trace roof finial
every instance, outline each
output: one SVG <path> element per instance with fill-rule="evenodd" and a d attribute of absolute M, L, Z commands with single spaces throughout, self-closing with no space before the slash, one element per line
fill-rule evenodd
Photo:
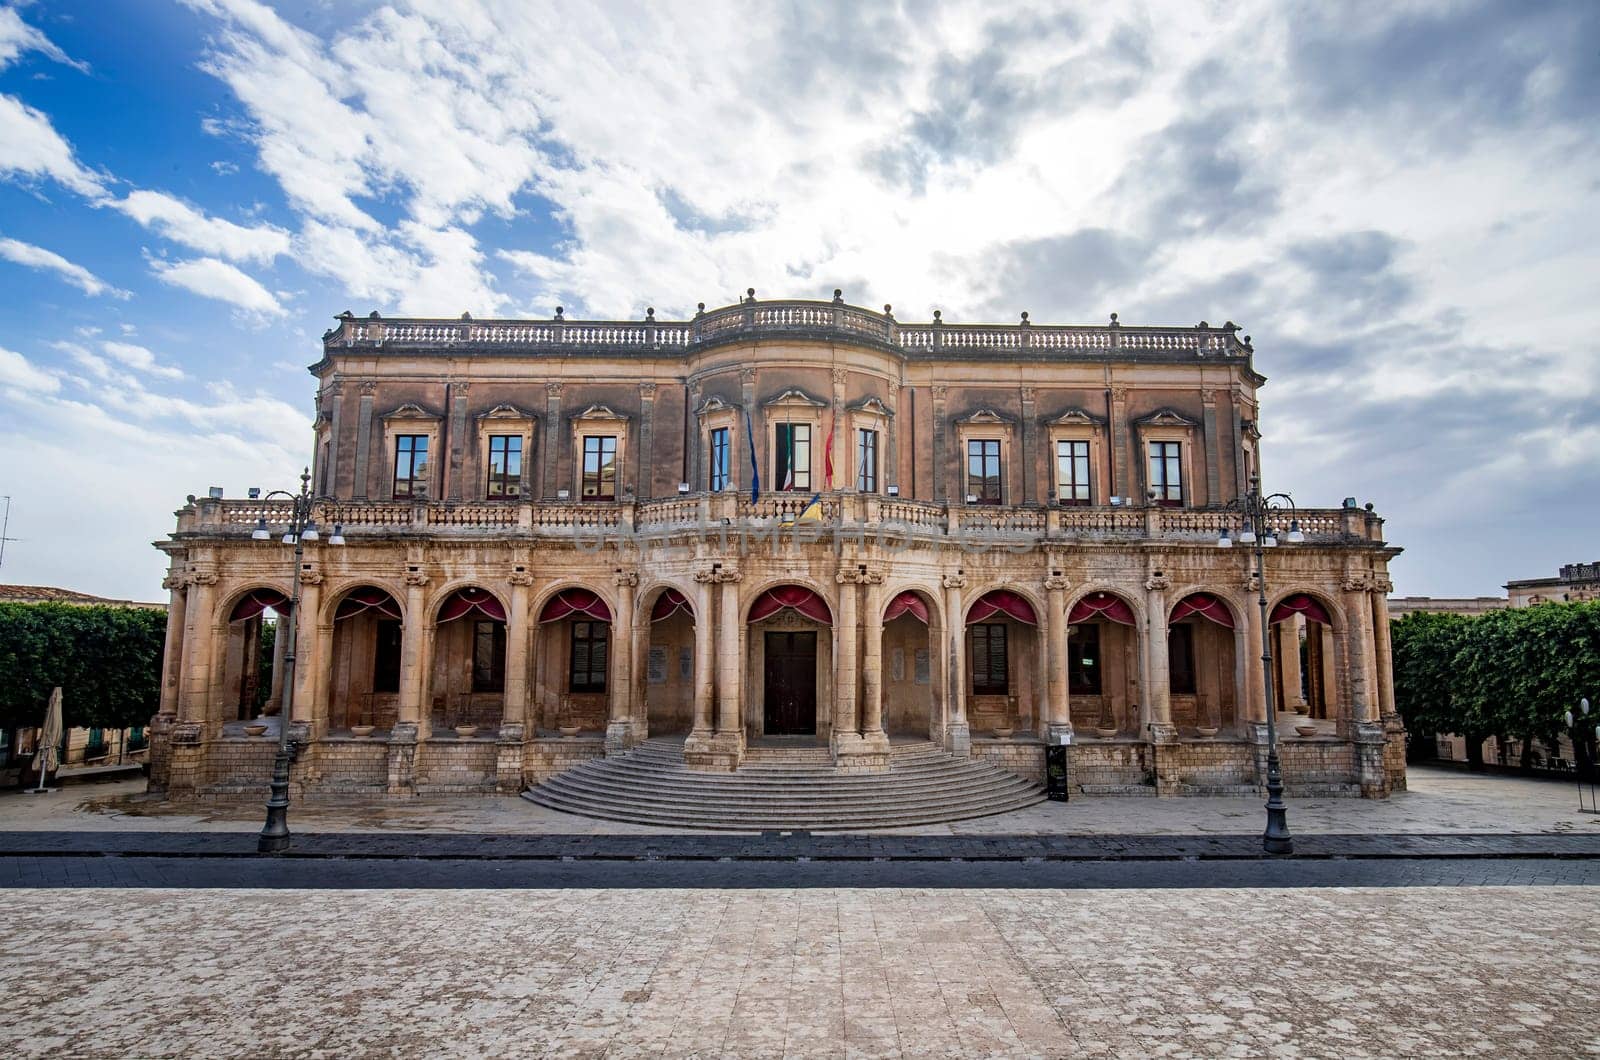
<path fill-rule="evenodd" d="M 653 307 L 647 307 L 647 313 L 646 320 L 653 323 L 655 320 L 655 311 Z"/>
<path fill-rule="evenodd" d="M 564 320 L 564 308 L 561 306 L 557 306 L 555 312 L 554 320 L 560 321 Z"/>
<path fill-rule="evenodd" d="M 1022 311 L 1020 315 L 1021 321 L 1021 325 L 1025 326 L 1029 325 L 1029 313 L 1026 311 Z"/>
<path fill-rule="evenodd" d="M 756 291 L 754 287 L 747 288 L 747 301 L 752 302 L 756 301 L 755 294 L 756 296 Z"/>
<path fill-rule="evenodd" d="M 892 305 L 887 303 L 886 303 L 883 310 L 886 317 L 892 318 Z"/>
<path fill-rule="evenodd" d="M 833 293 L 833 302 L 836 304 L 843 304 L 842 289 L 836 288 Z"/>
<path fill-rule="evenodd" d="M 1118 315 L 1115 311 L 1110 314 L 1110 327 L 1119 327 Z"/>
<path fill-rule="evenodd" d="M 936 325 L 942 325 L 942 311 L 936 308 L 933 312 L 933 320 Z"/>

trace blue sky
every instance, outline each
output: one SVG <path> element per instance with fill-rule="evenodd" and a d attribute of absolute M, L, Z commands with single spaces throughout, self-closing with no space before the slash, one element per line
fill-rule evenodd
<path fill-rule="evenodd" d="M 1399 592 L 1473 596 L 1593 555 L 1600 491 L 1596 277 L 1600 243 L 1600 5 L 1545 3 L 1035 5 L 1012 3 L 674 5 L 443 0 L 274 7 L 243 0 L 0 3 L 0 437 L 13 516 L 0 581 L 54 584 L 115 596 L 159 598 L 160 538 L 186 493 L 289 485 L 306 456 L 316 339 L 340 309 L 418 314 L 634 316 L 729 301 L 749 285 L 772 297 L 827 295 L 953 320 L 1101 321 L 1113 310 L 1126 322 L 1240 321 L 1256 340 L 1269 484 L 1317 507 L 1350 495 L 1375 502 L 1406 555 L 1393 566 Z"/>

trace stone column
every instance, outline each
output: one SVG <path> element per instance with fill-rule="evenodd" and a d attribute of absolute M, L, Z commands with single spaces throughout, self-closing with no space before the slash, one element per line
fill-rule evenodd
<path fill-rule="evenodd" d="M 540 448 L 540 459 L 542 467 L 542 477 L 541 498 L 547 501 L 554 501 L 557 488 L 557 474 L 560 454 L 561 410 L 563 384 L 559 382 L 546 382 L 546 409 L 542 427 L 542 436 Z"/>
<path fill-rule="evenodd" d="M 317 695 L 320 669 L 327 665 L 327 660 L 321 650 L 319 618 L 320 606 L 320 586 L 324 576 L 318 568 L 310 571 L 302 571 L 298 613 L 294 614 L 296 659 L 293 686 L 293 700 L 288 721 L 293 725 L 309 723 L 318 711 Z"/>
<path fill-rule="evenodd" d="M 1345 633 L 1345 658 L 1350 692 L 1347 715 L 1341 722 L 1356 723 L 1377 720 L 1377 702 L 1369 683 L 1370 631 L 1371 608 L 1366 597 L 1364 577 L 1348 577 L 1343 584 L 1347 627 Z"/>
<path fill-rule="evenodd" d="M 1065 590 L 1069 581 L 1059 571 L 1053 570 L 1045 579 L 1046 599 L 1043 632 L 1046 639 L 1047 681 L 1047 737 L 1051 744 L 1069 742 L 1073 730 L 1071 721 L 1068 676 L 1068 616 L 1065 609 Z"/>
<path fill-rule="evenodd" d="M 1380 715 L 1385 722 L 1392 725 L 1399 724 L 1394 696 L 1391 631 L 1387 602 L 1387 593 L 1392 590 L 1392 585 L 1380 579 L 1377 590 L 1371 594 L 1372 611 L 1371 616 L 1375 636 L 1374 643 L 1374 654 L 1377 677 L 1376 690 Z"/>
<path fill-rule="evenodd" d="M 647 500 L 652 496 L 653 482 L 653 459 L 654 455 L 653 421 L 657 384 L 653 382 L 640 383 L 641 414 L 636 479 L 634 490 L 636 497 L 641 500 Z"/>
<path fill-rule="evenodd" d="M 507 617 L 504 698 L 502 734 L 520 737 L 526 728 L 528 700 L 528 658 L 530 623 L 529 613 L 532 575 L 522 569 L 511 574 L 510 612 Z"/>
<path fill-rule="evenodd" d="M 834 624 L 834 658 L 835 672 L 832 718 L 835 748 L 860 732 L 856 708 L 856 698 L 858 670 L 856 656 L 858 630 L 856 597 L 857 593 L 856 570 L 838 570 L 836 577 L 838 585 L 838 606 Z"/>
<path fill-rule="evenodd" d="M 713 591 L 709 580 L 703 581 L 696 573 L 697 588 L 694 619 L 694 699 L 692 733 L 708 735 L 713 731 L 712 712 L 715 684 L 714 671 L 715 665 L 714 636 L 716 627 Z"/>
<path fill-rule="evenodd" d="M 1261 655 L 1263 645 L 1259 604 L 1250 598 L 1243 610 L 1245 632 L 1245 670 L 1248 687 L 1245 693 L 1244 702 L 1247 720 L 1264 724 L 1266 720 L 1265 706 L 1264 671 Z M 1247 591 L 1254 593 L 1255 583 L 1253 577 L 1246 584 Z"/>
<path fill-rule="evenodd" d="M 378 384 L 369 381 L 361 384 L 358 411 L 356 446 L 353 474 L 354 478 L 352 495 L 355 500 L 367 500 L 370 495 L 370 460 L 374 394 Z M 335 433 L 334 450 L 335 454 L 339 443 L 336 436 L 340 425 L 336 416 L 333 427 Z M 337 477 L 337 461 L 330 457 L 330 463 L 334 464 L 333 477 Z"/>
<path fill-rule="evenodd" d="M 637 572 L 621 571 L 614 576 L 618 591 L 619 614 L 614 617 L 612 628 L 612 669 L 614 677 L 610 685 L 608 723 L 605 738 L 606 754 L 623 753 L 631 743 L 631 725 L 633 677 L 634 600 L 638 577 Z"/>
<path fill-rule="evenodd" d="M 719 736 L 732 735 L 743 736 L 742 707 L 743 662 L 741 649 L 738 575 L 723 570 L 720 582 L 719 618 L 721 642 L 718 646 L 721 668 L 718 692 L 718 713 L 717 732 Z"/>
<path fill-rule="evenodd" d="M 424 613 L 427 576 L 419 571 L 406 574 L 405 610 L 402 633 L 400 687 L 397 728 L 408 726 L 414 736 L 419 731 L 425 710 L 422 702 L 424 669 L 423 655 L 427 617 Z"/>
<path fill-rule="evenodd" d="M 1277 627 L 1281 632 L 1278 648 L 1281 672 L 1283 676 L 1284 701 L 1290 711 L 1305 712 L 1307 707 L 1301 664 L 1300 643 L 1300 632 L 1305 624 L 1303 616 L 1296 615 L 1290 620 L 1279 623 Z"/>
<path fill-rule="evenodd" d="M 277 623 L 273 640 L 273 657 L 271 667 L 271 683 L 264 713 L 274 714 L 281 713 L 283 688 L 282 678 L 287 648 L 287 637 L 283 635 L 286 631 L 288 616 L 280 614 Z"/>
<path fill-rule="evenodd" d="M 863 709 L 862 732 L 867 741 L 887 741 L 883 720 L 882 677 L 883 604 L 882 595 L 883 573 L 874 571 L 868 573 L 865 592 L 866 620 L 864 624 L 865 643 L 861 670 L 863 678 Z"/>
<path fill-rule="evenodd" d="M 1146 698 L 1148 702 L 1149 718 L 1148 725 L 1151 738 L 1154 742 L 1171 742 L 1177 735 L 1171 719 L 1170 698 L 1170 680 L 1168 650 L 1168 612 L 1165 593 L 1170 586 L 1169 580 L 1158 571 L 1145 580 L 1147 619 L 1146 656 L 1145 668 L 1147 675 Z"/>
<path fill-rule="evenodd" d="M 945 592 L 946 627 L 948 632 L 946 674 L 947 719 L 946 748 L 959 758 L 970 755 L 970 730 L 965 708 L 965 620 L 962 591 L 968 581 L 963 574 L 944 575 L 942 582 Z"/>
<path fill-rule="evenodd" d="M 173 719 L 177 717 L 181 690 L 188 582 L 185 576 L 176 572 L 168 575 L 163 584 L 169 591 L 169 606 L 163 652 L 163 673 L 158 712 L 164 718 Z"/>
<path fill-rule="evenodd" d="M 212 656 L 212 611 L 214 607 L 214 587 L 218 579 L 217 574 L 208 568 L 191 569 L 188 579 L 188 600 L 184 610 L 183 663 L 179 716 L 185 722 L 204 723 L 209 721 L 210 668 Z"/>

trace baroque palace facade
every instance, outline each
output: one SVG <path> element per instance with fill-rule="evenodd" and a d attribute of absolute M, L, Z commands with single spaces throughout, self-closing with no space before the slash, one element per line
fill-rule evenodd
<path fill-rule="evenodd" d="M 1086 326 L 911 324 L 842 302 L 758 301 L 754 294 L 686 321 L 517 320 L 338 318 L 311 373 L 318 379 L 312 484 L 321 539 L 304 543 L 292 709 L 299 792 L 514 791 L 651 737 L 679 737 L 690 769 L 734 770 L 752 745 L 811 744 L 847 773 L 888 768 L 891 738 L 912 737 L 1040 779 L 1048 742 L 1070 743 L 1072 782 L 1085 792 L 1169 794 L 1258 790 L 1264 773 L 1266 713 L 1260 622 L 1250 549 L 1217 547 L 1261 461 L 1252 343 L 1234 327 Z M 183 797 L 261 793 L 275 747 L 253 715 L 275 713 L 285 690 L 262 678 L 262 623 L 290 608 L 286 502 L 190 497 L 169 540 L 171 604 L 162 701 L 153 729 L 152 789 Z M 1379 517 L 1356 506 L 1296 513 L 1305 540 L 1268 551 L 1266 590 L 1289 792 L 1383 796 L 1404 785 L 1403 739 L 1389 677 L 1387 546 Z"/>

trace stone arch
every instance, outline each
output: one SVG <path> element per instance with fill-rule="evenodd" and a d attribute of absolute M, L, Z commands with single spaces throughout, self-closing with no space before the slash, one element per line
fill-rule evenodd
<path fill-rule="evenodd" d="M 532 635 L 532 649 L 529 660 L 530 722 L 548 731 L 574 726 L 584 731 L 604 731 L 608 723 L 610 698 L 614 690 L 612 658 L 617 651 L 630 652 L 632 645 L 616 643 L 617 622 L 621 612 L 610 571 L 598 571 L 591 577 L 572 576 L 559 578 L 542 587 L 533 596 L 528 614 Z M 612 618 L 606 629 L 603 649 L 606 653 L 604 691 L 594 691 L 592 684 L 573 688 L 573 638 L 581 633 L 595 633 L 589 626 L 577 630 L 573 624 L 584 619 L 568 618 L 553 622 L 541 621 L 545 609 L 561 592 L 577 588 L 596 595 Z"/>
<path fill-rule="evenodd" d="M 213 616 L 213 624 L 227 625 L 233 610 L 247 594 L 260 589 L 267 589 L 281 594 L 286 598 L 291 598 L 291 586 L 288 582 L 265 578 L 252 578 L 237 584 L 225 595 L 220 597 Z"/>
<path fill-rule="evenodd" d="M 280 622 L 273 639 L 269 686 L 263 690 L 259 681 L 266 624 L 260 615 L 236 622 L 232 620 L 233 611 L 246 596 L 258 590 L 268 590 L 287 598 L 291 596 L 291 585 L 273 579 L 251 578 L 234 586 L 218 602 L 211 619 L 212 634 L 210 699 L 225 720 L 242 722 L 254 717 L 258 706 L 262 715 L 277 715 L 281 708 L 283 659 L 287 643 L 286 630 Z"/>
<path fill-rule="evenodd" d="M 1332 631 L 1337 635 L 1342 635 L 1348 630 L 1348 619 L 1337 592 L 1330 592 L 1323 588 L 1305 583 L 1296 583 L 1280 589 L 1275 588 L 1268 599 L 1268 611 L 1269 619 L 1273 610 L 1288 597 L 1302 593 L 1311 597 L 1324 607 L 1332 621 Z"/>
<path fill-rule="evenodd" d="M 1198 581 L 1166 592 L 1169 699 L 1172 723 L 1182 732 L 1214 737 L 1220 730 L 1240 736 L 1246 718 L 1252 714 L 1252 687 L 1249 664 L 1251 654 L 1248 636 L 1253 627 L 1248 613 L 1233 592 Z M 1206 596 L 1221 604 L 1233 626 L 1226 630 L 1208 616 L 1193 615 L 1174 624 L 1172 617 L 1178 607 L 1195 596 Z"/>
<path fill-rule="evenodd" d="M 386 579 L 365 577 L 353 577 L 342 580 L 333 587 L 324 589 L 316 617 L 320 628 L 332 627 L 339 604 L 352 592 L 367 587 L 378 589 L 388 594 L 394 601 L 404 620 L 411 617 L 406 612 L 406 596 L 404 588 Z"/>
<path fill-rule="evenodd" d="M 833 620 L 837 622 L 838 610 L 838 602 L 837 595 L 811 577 L 801 574 L 792 573 L 774 576 L 752 584 L 740 593 L 740 613 L 742 626 L 748 624 L 750 611 L 757 599 L 768 590 L 786 585 L 793 585 L 808 589 L 816 593 L 827 605 Z"/>
<path fill-rule="evenodd" d="M 424 606 L 424 614 L 436 623 L 440 607 L 455 593 L 464 589 L 478 589 L 493 596 L 507 616 L 508 622 L 514 620 L 514 616 L 509 597 L 502 591 L 485 584 L 483 580 L 469 577 L 458 577 L 448 581 L 436 590 L 430 593 Z"/>
<path fill-rule="evenodd" d="M 427 668 L 424 683 L 430 731 L 444 735 L 452 731 L 461 739 L 497 732 L 504 720 L 510 631 L 518 625 L 504 595 L 472 578 L 456 578 L 446 582 L 429 596 L 424 612 L 428 617 L 427 649 L 422 661 Z M 504 620 L 476 607 L 449 620 L 442 620 L 442 610 L 459 595 L 479 592 L 498 605 Z"/>
<path fill-rule="evenodd" d="M 1040 593 L 1010 578 L 1001 578 L 963 592 L 964 677 L 968 722 L 973 734 L 1007 738 L 1013 733 L 1043 735 L 1048 712 L 1047 695 L 1048 677 L 1046 644 L 1047 604 Z M 984 598 L 997 591 L 1015 594 L 1032 609 L 1036 621 L 1028 623 L 1009 615 L 979 624 L 972 621 L 973 610 Z M 999 650 L 1003 650 L 1004 673 L 994 661 Z M 996 647 L 999 630 L 979 628 L 999 626 L 1005 632 Z"/>
<path fill-rule="evenodd" d="M 1348 616 L 1336 593 L 1330 593 L 1316 586 L 1300 583 L 1287 586 L 1270 596 L 1267 610 L 1269 622 L 1273 611 L 1289 597 L 1304 593 L 1322 606 L 1331 621 L 1325 627 L 1319 622 L 1294 623 L 1296 664 L 1293 668 L 1285 668 L 1283 656 L 1288 650 L 1284 628 L 1288 623 L 1280 621 L 1270 625 L 1274 638 L 1274 701 L 1287 710 L 1303 710 L 1315 720 L 1336 721 L 1346 715 L 1351 701 L 1350 646 Z M 1303 649 L 1300 643 L 1301 633 L 1305 638 Z"/>
<path fill-rule="evenodd" d="M 762 735 L 814 735 L 818 740 L 831 739 L 838 716 L 839 696 L 835 686 L 836 666 L 845 636 L 856 636 L 861 626 L 859 613 L 848 629 L 841 618 L 841 597 L 804 574 L 784 574 L 759 580 L 741 593 L 738 656 L 742 662 L 743 686 L 739 693 L 745 731 Z M 828 610 L 826 622 L 787 607 L 758 619 L 753 617 L 754 606 L 768 591 L 783 587 L 792 587 L 814 592 Z M 793 673 L 796 680 L 768 679 L 771 674 Z M 804 695 L 803 676 L 811 676 L 811 696 Z M 779 654 L 768 658 L 769 641 Z M 805 664 L 808 651 L 813 665 Z M 769 703 L 769 690 L 776 697 Z"/>
<path fill-rule="evenodd" d="M 633 619 L 631 724 L 635 740 L 650 736 L 687 734 L 693 727 L 697 684 L 703 676 L 696 672 L 695 648 L 699 622 L 708 620 L 699 612 L 696 587 L 674 579 L 665 578 L 650 582 L 636 593 Z M 659 622 L 652 621 L 656 602 L 670 589 L 685 599 L 688 611 L 678 611 Z M 681 663 L 686 651 L 689 664 L 688 673 L 685 677 Z M 652 658 L 665 664 L 652 674 Z M 659 658 L 653 653 L 658 649 L 662 652 Z"/>
<path fill-rule="evenodd" d="M 324 652 L 320 682 L 327 726 L 334 730 L 348 730 L 353 727 L 370 725 L 379 730 L 388 730 L 398 719 L 403 639 L 406 621 L 405 594 L 383 579 L 350 578 L 326 593 L 320 607 L 318 642 Z M 353 592 L 369 588 L 385 593 L 401 618 L 397 625 L 391 616 L 367 612 L 342 621 L 334 621 L 339 607 Z"/>
<path fill-rule="evenodd" d="M 1110 595 L 1128 607 L 1135 621 L 1131 627 L 1099 618 L 1067 626 L 1068 697 L 1075 731 L 1107 740 L 1140 738 L 1150 710 L 1147 692 L 1149 630 L 1145 591 L 1104 579 L 1090 581 L 1068 593 L 1062 621 L 1068 621 L 1079 603 L 1097 594 Z M 1082 626 L 1093 626 L 1092 634 L 1083 630 Z M 1097 669 L 1091 674 L 1090 658 Z"/>
<path fill-rule="evenodd" d="M 579 577 L 566 577 L 550 583 L 534 594 L 529 611 L 530 619 L 536 623 L 548 602 L 561 592 L 573 588 L 582 589 L 595 594 L 603 601 L 614 620 L 620 611 L 613 589 L 598 586 L 592 583 L 610 580 L 610 574 L 605 574 L 589 580 Z"/>
<path fill-rule="evenodd" d="M 886 583 L 881 594 L 881 606 L 886 610 L 902 593 L 914 593 L 927 609 L 928 619 L 925 629 L 914 615 L 903 615 L 886 623 L 879 614 L 882 642 L 879 654 L 881 707 L 884 731 L 892 735 L 911 735 L 942 742 L 947 720 L 944 715 L 947 704 L 943 693 L 948 667 L 941 664 L 946 633 L 942 593 L 937 587 L 912 579 L 904 578 Z M 927 682 L 919 683 L 918 652 L 926 655 Z"/>

